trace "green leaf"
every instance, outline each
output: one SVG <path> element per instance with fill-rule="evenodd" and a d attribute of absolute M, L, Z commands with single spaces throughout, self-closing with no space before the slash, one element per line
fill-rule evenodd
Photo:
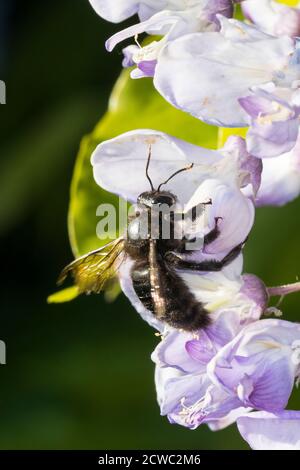
<path fill-rule="evenodd" d="M 174 108 L 165 101 L 154 88 L 151 79 L 132 80 L 129 75 L 130 71 L 126 69 L 121 75 L 115 86 L 109 101 L 108 111 L 92 133 L 83 139 L 76 164 L 71 187 L 71 196 L 69 214 L 69 232 L 72 249 L 76 257 L 103 245 L 107 241 L 98 239 L 96 235 L 96 227 L 97 223 L 96 210 L 100 203 L 111 203 L 117 206 L 118 198 L 98 187 L 94 181 L 90 161 L 91 155 L 97 144 L 127 131 L 142 128 L 148 128 L 162 131 L 195 144 L 210 148 L 217 148 L 218 131 L 216 127 L 205 124 L 189 115 Z"/>
<path fill-rule="evenodd" d="M 223 147 L 228 138 L 233 135 L 237 135 L 241 137 L 246 138 L 247 130 L 248 132 L 248 127 L 238 128 L 221 128 L 220 126 L 218 133 L 218 148 L 219 148 Z"/>
<path fill-rule="evenodd" d="M 68 302 L 76 298 L 79 294 L 78 287 L 76 286 L 72 286 L 65 289 L 58 291 L 58 292 L 51 295 L 47 298 L 47 303 L 51 304 Z"/>
<path fill-rule="evenodd" d="M 298 5 L 299 1 L 300 0 L 278 0 L 279 2 L 289 6 L 294 7 Z"/>

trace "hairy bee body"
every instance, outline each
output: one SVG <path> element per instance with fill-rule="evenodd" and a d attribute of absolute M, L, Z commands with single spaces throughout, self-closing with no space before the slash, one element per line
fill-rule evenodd
<path fill-rule="evenodd" d="M 171 268 L 159 257 L 158 259 L 159 271 L 158 282 L 160 283 L 161 295 L 164 297 L 165 307 L 164 313 L 158 319 L 167 323 L 172 327 L 189 331 L 195 331 L 209 325 L 209 318 L 208 313 L 200 302 L 197 301 L 194 295 L 178 274 Z M 152 295 L 150 277 L 151 267 L 149 262 L 141 257 L 141 259 L 136 261 L 132 267 L 131 276 L 134 290 L 142 303 L 152 314 L 157 316 L 156 313 L 155 303 Z"/>
<path fill-rule="evenodd" d="M 175 239 L 171 229 L 171 236 L 167 239 L 163 239 L 160 228 L 158 239 L 152 240 L 150 233 L 148 239 L 143 239 L 138 237 L 138 230 L 136 226 L 137 219 L 134 219 L 128 227 L 128 237 L 125 243 L 124 250 L 127 255 L 134 261 L 131 271 L 131 278 L 134 290 L 139 299 L 147 310 L 157 317 L 160 321 L 168 323 L 172 327 L 189 331 L 196 331 L 209 325 L 209 316 L 202 303 L 198 301 L 180 276 L 168 261 L 166 255 L 171 251 L 180 252 L 183 245 L 182 240 Z"/>

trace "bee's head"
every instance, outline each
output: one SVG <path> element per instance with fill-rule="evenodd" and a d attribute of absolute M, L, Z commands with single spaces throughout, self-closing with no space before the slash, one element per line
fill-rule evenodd
<path fill-rule="evenodd" d="M 171 193 L 172 192 L 155 190 L 153 191 L 148 191 L 144 192 L 139 196 L 137 200 L 138 204 L 145 206 L 148 208 L 152 208 L 154 205 L 158 206 L 163 205 L 167 205 L 168 207 L 172 207 L 176 202 L 176 196 Z"/>
<path fill-rule="evenodd" d="M 154 206 L 168 205 L 166 206 L 171 207 L 176 203 L 177 199 L 175 195 L 168 191 L 161 191 L 161 187 L 165 185 L 172 179 L 177 175 L 185 171 L 192 169 L 194 164 L 193 163 L 188 165 L 187 166 L 176 171 L 168 177 L 168 179 L 160 183 L 156 190 L 154 186 L 150 176 L 149 175 L 149 168 L 151 157 L 151 146 L 150 144 L 146 168 L 146 176 L 150 184 L 151 191 L 147 191 L 140 194 L 137 200 L 137 203 L 147 208 L 151 208 Z"/>

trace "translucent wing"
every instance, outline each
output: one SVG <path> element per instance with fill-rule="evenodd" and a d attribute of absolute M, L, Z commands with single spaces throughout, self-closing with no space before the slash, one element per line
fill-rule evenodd
<path fill-rule="evenodd" d="M 80 257 L 64 268 L 59 277 L 58 284 L 62 284 L 69 274 L 71 275 L 79 289 L 79 293 L 99 293 L 107 282 L 116 276 L 118 268 L 124 259 L 125 254 L 124 249 L 124 238 L 119 238 L 102 247 L 87 254 Z"/>

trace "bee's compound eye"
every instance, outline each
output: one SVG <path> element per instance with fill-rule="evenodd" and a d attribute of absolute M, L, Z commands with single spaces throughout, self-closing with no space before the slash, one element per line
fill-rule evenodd
<path fill-rule="evenodd" d="M 164 205 L 166 205 L 170 207 L 175 203 L 174 197 L 172 195 L 164 194 L 159 194 L 155 199 L 155 204 Z"/>

